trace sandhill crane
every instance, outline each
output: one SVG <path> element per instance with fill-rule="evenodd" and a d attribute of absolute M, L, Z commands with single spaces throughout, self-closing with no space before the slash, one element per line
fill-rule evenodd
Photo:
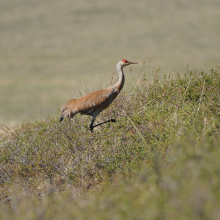
<path fill-rule="evenodd" d="M 125 81 L 125 77 L 123 71 L 123 67 L 124 67 L 131 64 L 137 64 L 137 62 L 131 62 L 124 59 L 117 63 L 116 68 L 119 75 L 119 79 L 117 83 L 116 84 L 104 89 L 90 93 L 78 99 L 73 99 L 69 100 L 66 104 L 62 106 L 61 111 L 60 121 L 61 121 L 66 117 L 71 118 L 77 114 L 77 113 L 81 113 L 81 115 L 88 115 L 92 116 L 92 120 L 90 126 L 89 126 L 91 133 L 93 130 L 93 128 L 105 123 L 110 122 L 115 122 L 115 119 L 111 119 L 102 123 L 95 125 L 96 126 L 93 125 L 94 121 L 98 114 L 107 108 L 117 96 L 120 92 L 123 87 Z"/>

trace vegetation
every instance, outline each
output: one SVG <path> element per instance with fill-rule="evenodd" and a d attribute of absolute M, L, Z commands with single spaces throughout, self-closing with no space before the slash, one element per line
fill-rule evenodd
<path fill-rule="evenodd" d="M 121 93 L 111 106 L 98 117 L 97 123 L 110 118 L 117 118 L 117 123 L 107 124 L 95 128 L 94 133 L 90 134 L 88 116 L 75 116 L 72 121 L 66 120 L 61 124 L 57 118 L 48 117 L 44 120 L 32 123 L 28 121 L 23 122 L 21 126 L 10 128 L 2 126 L 5 133 L 0 136 L 0 214 L 2 219 L 166 219 L 220 219 L 220 192 L 220 166 L 219 162 L 220 150 L 219 146 L 220 136 L 220 66 L 207 72 L 188 72 L 182 77 L 178 74 L 160 77 L 159 70 L 154 70 L 153 81 L 149 82 L 143 72 L 139 85 L 132 89 L 130 93 Z"/>

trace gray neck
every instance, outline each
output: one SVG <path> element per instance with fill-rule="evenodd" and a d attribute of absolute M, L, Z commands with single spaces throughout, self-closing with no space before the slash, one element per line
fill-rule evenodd
<path fill-rule="evenodd" d="M 119 61 L 116 67 L 117 71 L 119 75 L 119 79 L 117 83 L 114 85 L 118 88 L 117 89 L 119 93 L 123 87 L 125 81 L 125 77 L 123 71 L 123 67 L 121 65 L 121 61 Z"/>

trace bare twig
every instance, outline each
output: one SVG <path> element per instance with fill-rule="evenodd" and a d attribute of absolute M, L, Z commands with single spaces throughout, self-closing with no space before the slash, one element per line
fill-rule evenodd
<path fill-rule="evenodd" d="M 204 88 L 205 84 L 205 80 L 204 79 L 203 86 L 201 94 L 199 101 L 199 105 L 197 110 L 197 114 L 198 114 L 200 107 L 202 99 Z"/>
<path fill-rule="evenodd" d="M 137 127 L 132 120 L 127 114 L 125 110 L 123 110 L 124 113 L 132 124 L 138 133 L 142 140 L 145 145 L 149 147 L 144 137 Z"/>

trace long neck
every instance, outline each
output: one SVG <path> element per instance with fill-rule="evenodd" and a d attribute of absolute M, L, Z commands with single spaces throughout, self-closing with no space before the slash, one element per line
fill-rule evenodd
<path fill-rule="evenodd" d="M 117 89 L 119 93 L 123 87 L 125 81 L 125 77 L 123 71 L 123 67 L 120 66 L 122 65 L 117 65 L 116 68 L 119 75 L 119 81 L 114 85 L 118 88 Z"/>

